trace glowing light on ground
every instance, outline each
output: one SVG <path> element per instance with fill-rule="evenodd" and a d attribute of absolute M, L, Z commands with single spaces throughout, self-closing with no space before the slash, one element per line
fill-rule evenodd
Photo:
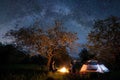
<path fill-rule="evenodd" d="M 58 71 L 62 73 L 69 73 L 69 70 L 65 67 L 63 67 L 58 70 Z"/>

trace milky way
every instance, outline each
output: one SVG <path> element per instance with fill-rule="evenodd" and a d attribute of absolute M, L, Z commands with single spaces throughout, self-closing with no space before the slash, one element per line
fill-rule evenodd
<path fill-rule="evenodd" d="M 120 16 L 120 7 L 119 5 L 120 1 L 118 0 L 0 0 L 0 38 L 1 42 L 7 40 L 2 39 L 2 37 L 4 34 L 6 32 L 11 29 L 15 29 L 13 28 L 17 25 L 15 24 L 20 25 L 17 27 L 28 26 L 32 24 L 38 19 L 41 21 L 41 26 L 44 27 L 48 27 L 48 25 L 52 25 L 54 22 L 54 20 L 60 20 L 62 21 L 64 26 L 70 31 L 77 32 L 78 34 L 80 44 L 81 43 L 86 43 L 86 38 L 89 31 L 90 31 L 95 19 L 103 19 L 110 16 L 110 15 L 119 16 Z"/>

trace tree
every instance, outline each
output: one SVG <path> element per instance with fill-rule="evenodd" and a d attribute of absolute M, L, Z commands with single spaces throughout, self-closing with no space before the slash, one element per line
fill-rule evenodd
<path fill-rule="evenodd" d="M 104 61 L 108 63 L 112 63 L 112 62 L 116 64 L 117 62 L 117 64 L 120 63 L 120 18 L 112 16 L 108 18 L 103 20 L 99 20 L 95 21 L 92 31 L 89 33 L 88 38 L 89 41 L 88 48 L 95 53 L 99 54 L 98 55 L 98 57 L 99 59 Z"/>
<path fill-rule="evenodd" d="M 23 46 L 30 49 L 32 51 L 37 52 L 43 56 L 45 56 L 48 60 L 47 64 L 48 68 L 49 69 L 51 61 L 51 60 L 53 57 L 54 56 L 57 54 L 56 51 L 57 50 L 61 48 L 62 47 L 64 47 L 72 49 L 72 43 L 74 43 L 78 38 L 77 39 L 77 34 L 75 33 L 65 31 L 60 22 L 55 21 L 55 26 L 53 26 L 53 27 L 46 30 L 41 29 L 38 24 L 35 23 L 33 26 L 29 27 L 26 28 L 26 27 L 21 28 L 17 30 L 12 30 L 10 31 L 5 35 L 10 36 L 15 38 L 15 43 L 18 45 Z"/>
<path fill-rule="evenodd" d="M 56 60 L 56 65 L 59 66 L 65 66 L 66 65 L 67 67 L 70 63 L 72 59 L 69 55 L 66 49 L 66 47 L 61 47 L 60 49 L 56 50 L 56 54 L 57 53 L 53 58 L 55 62 Z"/>
<path fill-rule="evenodd" d="M 90 53 L 86 48 L 83 48 L 79 54 L 79 56 L 82 64 L 83 63 L 84 63 L 88 60 L 94 58 L 95 54 Z"/>
<path fill-rule="evenodd" d="M 5 44 L 0 44 L 0 64 L 11 64 L 20 63 L 28 56 L 25 54 L 26 53 L 16 48 L 14 45 L 10 44 L 4 45 Z"/>

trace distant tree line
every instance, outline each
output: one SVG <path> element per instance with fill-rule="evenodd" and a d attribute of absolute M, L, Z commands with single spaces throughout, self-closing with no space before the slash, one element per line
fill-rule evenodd
<path fill-rule="evenodd" d="M 20 50 L 13 45 L 11 44 L 3 45 L 5 44 L 0 43 L 0 63 L 1 65 L 6 64 L 32 64 L 30 63 L 34 64 L 45 65 L 47 61 L 48 60 L 44 57 L 40 55 L 37 55 L 31 56 L 29 53 L 22 50 Z"/>
<path fill-rule="evenodd" d="M 0 43 L 0 65 L 4 65 L 15 64 L 36 64 L 41 66 L 45 65 L 43 66 L 47 66 L 47 63 L 48 59 L 43 56 L 39 54 L 34 55 L 30 55 L 30 53 L 25 51 L 21 50 L 17 47 L 12 44 L 7 44 L 7 45 Z M 70 60 L 71 62 L 71 58 L 67 53 L 67 52 L 65 48 L 63 48 L 56 50 L 57 54 L 58 55 L 56 55 L 51 59 L 55 61 L 55 64 L 56 66 L 69 65 Z M 64 53 L 64 57 L 63 55 Z"/>

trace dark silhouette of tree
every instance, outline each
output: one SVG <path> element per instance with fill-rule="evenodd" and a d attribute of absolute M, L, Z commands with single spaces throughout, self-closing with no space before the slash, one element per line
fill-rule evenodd
<path fill-rule="evenodd" d="M 0 47 L 0 63 L 3 64 L 12 64 L 19 63 L 25 59 L 26 58 L 26 54 L 22 51 L 18 49 L 13 45 L 10 44 L 6 45 L 1 44 Z"/>
<path fill-rule="evenodd" d="M 117 64 L 118 67 L 120 64 L 120 18 L 113 16 L 112 16 L 108 18 L 103 20 L 99 20 L 95 21 L 92 31 L 89 33 L 88 37 L 89 43 L 88 48 L 93 52 L 98 54 L 98 59 L 99 59 L 110 64 L 113 63 Z"/>
<path fill-rule="evenodd" d="M 92 59 L 95 57 L 95 54 L 91 54 L 86 48 L 83 48 L 79 54 L 80 60 L 82 64 L 86 62 L 87 60 Z"/>
<path fill-rule="evenodd" d="M 77 40 L 77 35 L 76 33 L 68 32 L 65 31 L 60 22 L 55 21 L 55 25 L 53 27 L 48 29 L 44 31 L 40 28 L 38 24 L 35 23 L 32 27 L 26 28 L 25 27 L 21 28 L 18 30 L 12 30 L 7 33 L 7 36 L 10 36 L 15 38 L 15 43 L 18 45 L 26 47 L 37 52 L 43 56 L 44 56 L 48 59 L 47 66 L 49 68 L 51 61 L 52 58 L 55 54 L 56 56 L 56 50 L 60 49 L 59 48 L 64 46 L 69 48 L 72 49 L 73 47 L 72 48 L 72 43 L 76 41 L 74 40 Z"/>
<path fill-rule="evenodd" d="M 64 65 L 68 66 L 70 63 L 70 62 L 72 59 L 69 55 L 66 49 L 66 47 L 63 47 L 59 48 L 57 51 L 56 49 L 56 54 L 53 58 L 54 62 L 55 60 L 55 65 L 58 66 L 64 66 Z"/>
<path fill-rule="evenodd" d="M 45 65 L 47 64 L 47 59 L 39 54 L 37 55 L 31 56 L 30 61 L 30 63 L 34 64 Z"/>
<path fill-rule="evenodd" d="M 22 50 L 18 49 L 18 48 L 11 44 L 7 44 L 7 45 L 0 43 L 0 65 L 7 64 L 29 64 L 33 63 L 31 64 L 45 65 L 47 63 L 47 59 L 44 57 L 40 55 L 36 55 L 32 56 L 26 52 Z"/>

